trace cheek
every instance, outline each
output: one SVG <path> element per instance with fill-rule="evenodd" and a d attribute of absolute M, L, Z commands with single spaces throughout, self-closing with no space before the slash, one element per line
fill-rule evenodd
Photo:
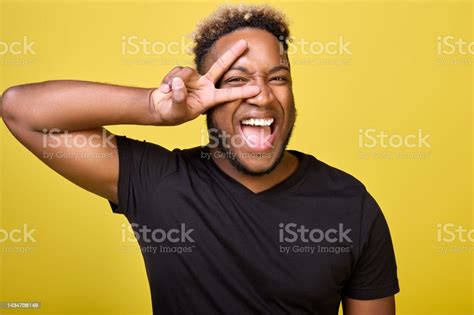
<path fill-rule="evenodd" d="M 294 104 L 293 95 L 291 89 L 287 88 L 283 89 L 283 88 L 273 92 L 278 101 L 281 106 L 285 120 L 286 121 L 291 120 L 295 110 L 294 109 Z"/>
<path fill-rule="evenodd" d="M 212 115 L 212 118 L 217 125 L 219 129 L 228 131 L 234 131 L 233 124 L 233 116 L 238 105 L 232 102 L 230 103 L 229 103 L 218 105 L 215 108 Z"/>

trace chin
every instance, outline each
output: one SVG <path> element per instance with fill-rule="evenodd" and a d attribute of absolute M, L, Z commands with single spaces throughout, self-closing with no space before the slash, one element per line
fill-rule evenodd
<path fill-rule="evenodd" d="M 242 163 L 241 164 L 249 171 L 255 173 L 267 173 L 270 171 L 269 170 L 273 169 L 273 164 L 275 163 L 263 163 L 260 161 L 246 161 Z"/>
<path fill-rule="evenodd" d="M 243 152 L 239 151 L 232 155 L 235 158 L 229 159 L 232 165 L 238 170 L 243 173 L 247 175 L 254 176 L 262 176 L 270 173 L 277 167 L 281 160 L 283 156 L 283 150 L 278 150 L 276 153 L 273 149 L 272 151 L 260 152 L 249 151 Z M 229 151 L 233 151 L 232 149 Z"/>

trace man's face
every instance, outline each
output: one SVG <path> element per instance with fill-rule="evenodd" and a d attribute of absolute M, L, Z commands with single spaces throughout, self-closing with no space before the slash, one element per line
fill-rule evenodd
<path fill-rule="evenodd" d="M 220 56 L 234 45 L 238 40 L 245 39 L 248 44 L 248 48 L 221 78 L 218 84 L 218 88 L 227 88 L 248 85 L 257 85 L 260 89 L 260 93 L 251 98 L 234 101 L 218 105 L 208 113 L 208 126 L 211 135 L 219 135 L 219 149 L 227 153 L 226 157 L 233 156 L 229 159 L 237 169 L 249 175 L 261 175 L 271 172 L 280 161 L 290 137 L 295 120 L 295 109 L 292 88 L 291 76 L 287 57 L 283 52 L 277 39 L 269 32 L 253 28 L 248 28 L 235 31 L 220 38 L 214 45 L 203 65 L 206 71 Z M 211 145 L 216 144 L 211 137 Z"/>

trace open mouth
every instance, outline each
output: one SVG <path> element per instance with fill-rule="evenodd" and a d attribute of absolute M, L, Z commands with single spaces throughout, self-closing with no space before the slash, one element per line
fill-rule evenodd
<path fill-rule="evenodd" d="M 276 119 L 272 117 L 246 117 L 240 121 L 240 131 L 241 135 L 245 141 L 246 145 L 253 150 L 261 151 L 266 150 L 273 148 L 274 141 L 277 128 Z"/>

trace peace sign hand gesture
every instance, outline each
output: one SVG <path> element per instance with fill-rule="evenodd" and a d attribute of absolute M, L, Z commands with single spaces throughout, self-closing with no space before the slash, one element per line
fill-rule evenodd
<path fill-rule="evenodd" d="M 224 73 L 247 48 L 247 42 L 244 40 L 240 40 L 229 50 L 222 55 L 211 67 L 207 73 L 202 76 L 194 69 L 187 67 L 176 67 L 168 73 L 159 89 L 155 89 L 151 95 L 152 107 L 159 116 L 160 125 L 177 125 L 192 120 L 212 107 L 221 103 L 253 97 L 259 93 L 259 88 L 256 86 L 247 86 L 219 89 L 215 87 L 215 84 Z"/>

